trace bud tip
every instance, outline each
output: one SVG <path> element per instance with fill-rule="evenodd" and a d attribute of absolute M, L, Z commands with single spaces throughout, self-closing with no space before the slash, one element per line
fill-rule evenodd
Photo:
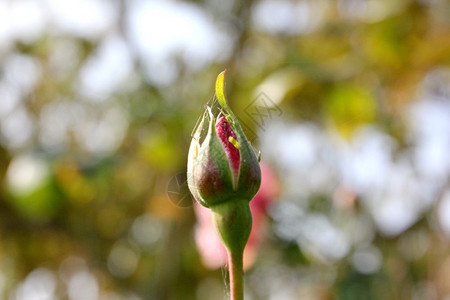
<path fill-rule="evenodd" d="M 217 77 L 215 87 L 216 97 L 217 97 L 220 104 L 223 108 L 228 108 L 228 104 L 225 95 L 225 77 L 226 69 L 220 73 Z"/>

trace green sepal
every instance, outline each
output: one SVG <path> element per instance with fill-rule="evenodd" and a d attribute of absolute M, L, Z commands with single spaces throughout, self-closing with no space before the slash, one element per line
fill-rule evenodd
<path fill-rule="evenodd" d="M 203 205 L 205 205 L 195 184 L 194 170 L 194 166 L 198 163 L 198 153 L 200 150 L 200 141 L 201 133 L 205 119 L 203 117 L 200 123 L 196 130 L 192 136 L 192 139 L 190 145 L 188 154 L 187 173 L 187 179 L 188 187 L 191 193 L 195 199 Z"/>
<path fill-rule="evenodd" d="M 207 207 L 227 200 L 233 196 L 234 192 L 233 176 L 230 167 L 228 158 L 222 145 L 216 133 L 215 126 L 215 119 L 208 106 L 209 121 L 208 132 L 205 139 L 201 145 L 198 153 L 198 157 L 194 159 L 192 187 L 196 190 L 193 194 L 200 203 Z"/>
<path fill-rule="evenodd" d="M 242 197 L 248 198 L 249 202 L 255 195 L 259 189 L 261 182 L 261 173 L 259 164 L 258 159 L 254 150 L 250 143 L 247 139 L 237 119 L 235 123 L 234 128 L 237 138 L 240 143 L 240 165 L 238 181 L 238 188 L 237 193 Z M 234 114 L 231 116 L 235 118 Z"/>

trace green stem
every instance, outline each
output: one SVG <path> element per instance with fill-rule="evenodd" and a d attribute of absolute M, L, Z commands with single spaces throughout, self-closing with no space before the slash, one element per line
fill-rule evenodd
<path fill-rule="evenodd" d="M 243 252 L 251 231 L 252 223 L 252 217 L 249 205 L 249 201 L 244 199 L 234 199 L 226 202 L 217 204 L 211 207 L 213 215 L 213 221 L 219 236 L 227 250 L 228 256 L 230 283 L 230 288 L 231 300 L 243 300 L 244 283 L 243 278 Z"/>
<path fill-rule="evenodd" d="M 237 253 L 232 253 L 228 251 L 229 276 L 230 280 L 230 300 L 244 300 L 244 276 L 243 267 L 243 254 L 242 250 Z"/>

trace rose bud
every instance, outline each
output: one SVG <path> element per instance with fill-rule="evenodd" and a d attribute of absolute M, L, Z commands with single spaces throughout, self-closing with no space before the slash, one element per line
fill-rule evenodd
<path fill-rule="evenodd" d="M 228 252 L 230 267 L 230 276 L 231 294 L 241 294 L 242 268 L 242 253 L 251 231 L 252 219 L 249 203 L 258 191 L 261 181 L 261 173 L 258 159 L 251 145 L 247 139 L 236 117 L 228 105 L 224 93 L 224 71 L 217 77 L 215 90 L 218 101 L 221 107 L 221 111 L 216 117 L 208 106 L 193 137 L 188 156 L 188 186 L 195 199 L 204 206 L 212 210 L 214 224 L 218 233 Z M 201 134 L 204 126 L 208 126 L 206 137 L 201 142 Z"/>
<path fill-rule="evenodd" d="M 211 207 L 217 204 L 235 199 L 250 201 L 259 189 L 261 178 L 261 173 L 258 159 L 251 145 L 247 139 L 236 117 L 229 107 L 223 92 L 224 76 L 225 71 L 218 76 L 216 83 L 216 95 L 222 108 L 219 116 L 214 116 L 210 107 L 207 107 L 203 117 L 192 139 L 188 157 L 188 185 L 195 199 L 205 207 Z M 200 141 L 201 132 L 207 124 L 208 131 L 204 141 Z"/>

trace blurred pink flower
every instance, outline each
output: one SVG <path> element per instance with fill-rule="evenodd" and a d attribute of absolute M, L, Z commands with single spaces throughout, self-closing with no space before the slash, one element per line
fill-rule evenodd
<path fill-rule="evenodd" d="M 256 258 L 258 249 L 264 237 L 266 230 L 265 228 L 267 207 L 275 200 L 279 193 L 280 187 L 278 180 L 275 174 L 265 163 L 261 162 L 261 186 L 258 192 L 250 203 L 253 219 L 253 224 L 250 236 L 244 251 L 244 270 L 252 266 Z M 215 269 L 219 268 L 227 263 L 227 253 L 218 236 L 213 225 L 212 216 L 210 209 L 206 208 L 194 201 L 194 210 L 197 217 L 197 226 L 195 230 L 195 241 L 203 262 L 205 266 L 211 269 Z"/>

